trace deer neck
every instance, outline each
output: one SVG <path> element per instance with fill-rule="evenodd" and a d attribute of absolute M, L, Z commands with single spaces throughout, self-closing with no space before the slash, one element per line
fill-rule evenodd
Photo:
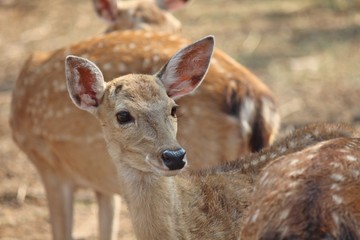
<path fill-rule="evenodd" d="M 156 175 L 152 173 L 145 173 L 123 164 L 120 168 L 120 176 L 124 191 L 124 197 L 128 206 L 137 239 L 187 239 L 182 231 L 186 228 L 182 227 L 183 217 L 180 212 L 182 208 L 179 199 L 175 177 L 165 177 Z"/>

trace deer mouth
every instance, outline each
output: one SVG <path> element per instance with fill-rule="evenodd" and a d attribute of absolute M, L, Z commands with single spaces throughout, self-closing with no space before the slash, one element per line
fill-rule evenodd
<path fill-rule="evenodd" d="M 184 159 L 185 163 L 184 167 L 180 169 L 171 170 L 161 161 L 155 161 L 148 156 L 146 156 L 145 161 L 152 169 L 156 174 L 163 176 L 174 176 L 178 174 L 183 170 L 186 165 L 187 162 L 186 159 Z"/>

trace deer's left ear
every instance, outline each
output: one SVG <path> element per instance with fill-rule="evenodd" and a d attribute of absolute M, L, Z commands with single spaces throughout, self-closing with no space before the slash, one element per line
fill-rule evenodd
<path fill-rule="evenodd" d="M 67 82 L 67 86 L 69 94 L 74 104 L 81 109 L 88 111 L 92 113 L 95 113 L 100 103 L 105 91 L 106 85 L 102 74 L 98 67 L 95 64 L 88 60 L 80 57 L 70 55 L 66 57 L 65 64 L 65 71 Z"/>
<path fill-rule="evenodd" d="M 188 94 L 195 90 L 199 86 L 206 74 L 209 66 L 214 47 L 214 36 L 208 36 L 182 49 L 173 56 L 165 66 L 156 74 L 163 83 L 166 89 L 168 96 L 175 99 Z"/>
<path fill-rule="evenodd" d="M 117 19 L 117 9 L 118 11 L 117 5 L 117 1 L 115 0 L 93 0 L 93 5 L 96 12 L 99 17 L 110 23 L 114 23 Z"/>

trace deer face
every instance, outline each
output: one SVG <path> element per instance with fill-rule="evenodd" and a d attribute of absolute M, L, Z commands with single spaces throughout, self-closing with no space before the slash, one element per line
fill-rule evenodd
<path fill-rule="evenodd" d="M 128 75 L 114 80 L 108 84 L 104 97 L 104 101 L 99 108 L 97 114 L 102 126 L 109 151 L 113 159 L 120 161 L 124 161 L 132 167 L 145 172 L 154 171 L 163 175 L 174 174 L 186 165 L 185 152 L 176 140 L 177 122 L 177 118 L 176 113 L 177 105 L 173 99 L 168 96 L 160 79 L 154 76 L 142 75 Z"/>
<path fill-rule="evenodd" d="M 137 74 L 133 74 L 121 77 L 105 83 L 101 72 L 96 65 L 88 60 L 73 56 L 68 56 L 65 64 L 68 90 L 71 98 L 76 106 L 93 114 L 98 118 L 102 126 L 109 152 L 115 162 L 120 162 L 140 171 L 154 173 L 167 176 L 176 174 L 186 165 L 185 150 L 181 148 L 176 139 L 177 124 L 176 117 L 176 110 L 177 106 L 174 99 L 189 94 L 198 87 L 207 72 L 214 45 L 213 37 L 207 37 L 181 50 L 173 56 L 165 66 L 155 76 Z"/>

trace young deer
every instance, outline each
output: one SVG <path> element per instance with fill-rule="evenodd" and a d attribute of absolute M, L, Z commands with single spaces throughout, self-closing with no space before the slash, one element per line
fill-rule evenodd
<path fill-rule="evenodd" d="M 281 156 L 264 168 L 259 177 L 251 200 L 252 204 L 247 213 L 248 217 L 244 222 L 241 233 L 241 239 L 265 239 L 269 240 L 294 239 L 360 239 L 360 139 L 357 133 L 356 138 L 345 137 L 322 142 L 295 153 Z"/>
<path fill-rule="evenodd" d="M 97 118 L 101 125 L 108 149 L 118 173 L 118 181 L 129 210 L 137 239 L 238 239 L 240 227 L 253 189 L 255 168 L 261 168 L 260 161 L 266 162 L 282 154 L 286 155 L 327 139 L 351 135 L 351 129 L 327 127 L 320 136 L 313 128 L 292 135 L 294 144 L 288 143 L 288 139 L 265 151 L 252 155 L 247 159 L 241 159 L 231 166 L 181 175 L 177 175 L 186 165 L 185 151 L 176 140 L 178 106 L 174 100 L 191 93 L 201 83 L 209 64 L 214 42 L 213 37 L 207 37 L 181 50 L 172 57 L 157 74 L 152 76 L 139 74 L 126 75 L 106 83 L 100 70 L 95 64 L 83 58 L 72 56 L 66 58 L 66 74 L 68 90 L 73 103 L 78 107 L 91 113 Z M 206 125 L 206 119 L 202 120 Z"/>
<path fill-rule="evenodd" d="M 117 4 L 117 0 L 93 0 L 93 4 L 96 12 L 96 14 L 110 24 L 106 32 L 118 31 L 119 30 L 136 29 L 162 31 L 176 33 L 181 31 L 181 23 L 168 11 L 174 11 L 182 8 L 190 0 L 142 0 L 120 1 Z"/>

